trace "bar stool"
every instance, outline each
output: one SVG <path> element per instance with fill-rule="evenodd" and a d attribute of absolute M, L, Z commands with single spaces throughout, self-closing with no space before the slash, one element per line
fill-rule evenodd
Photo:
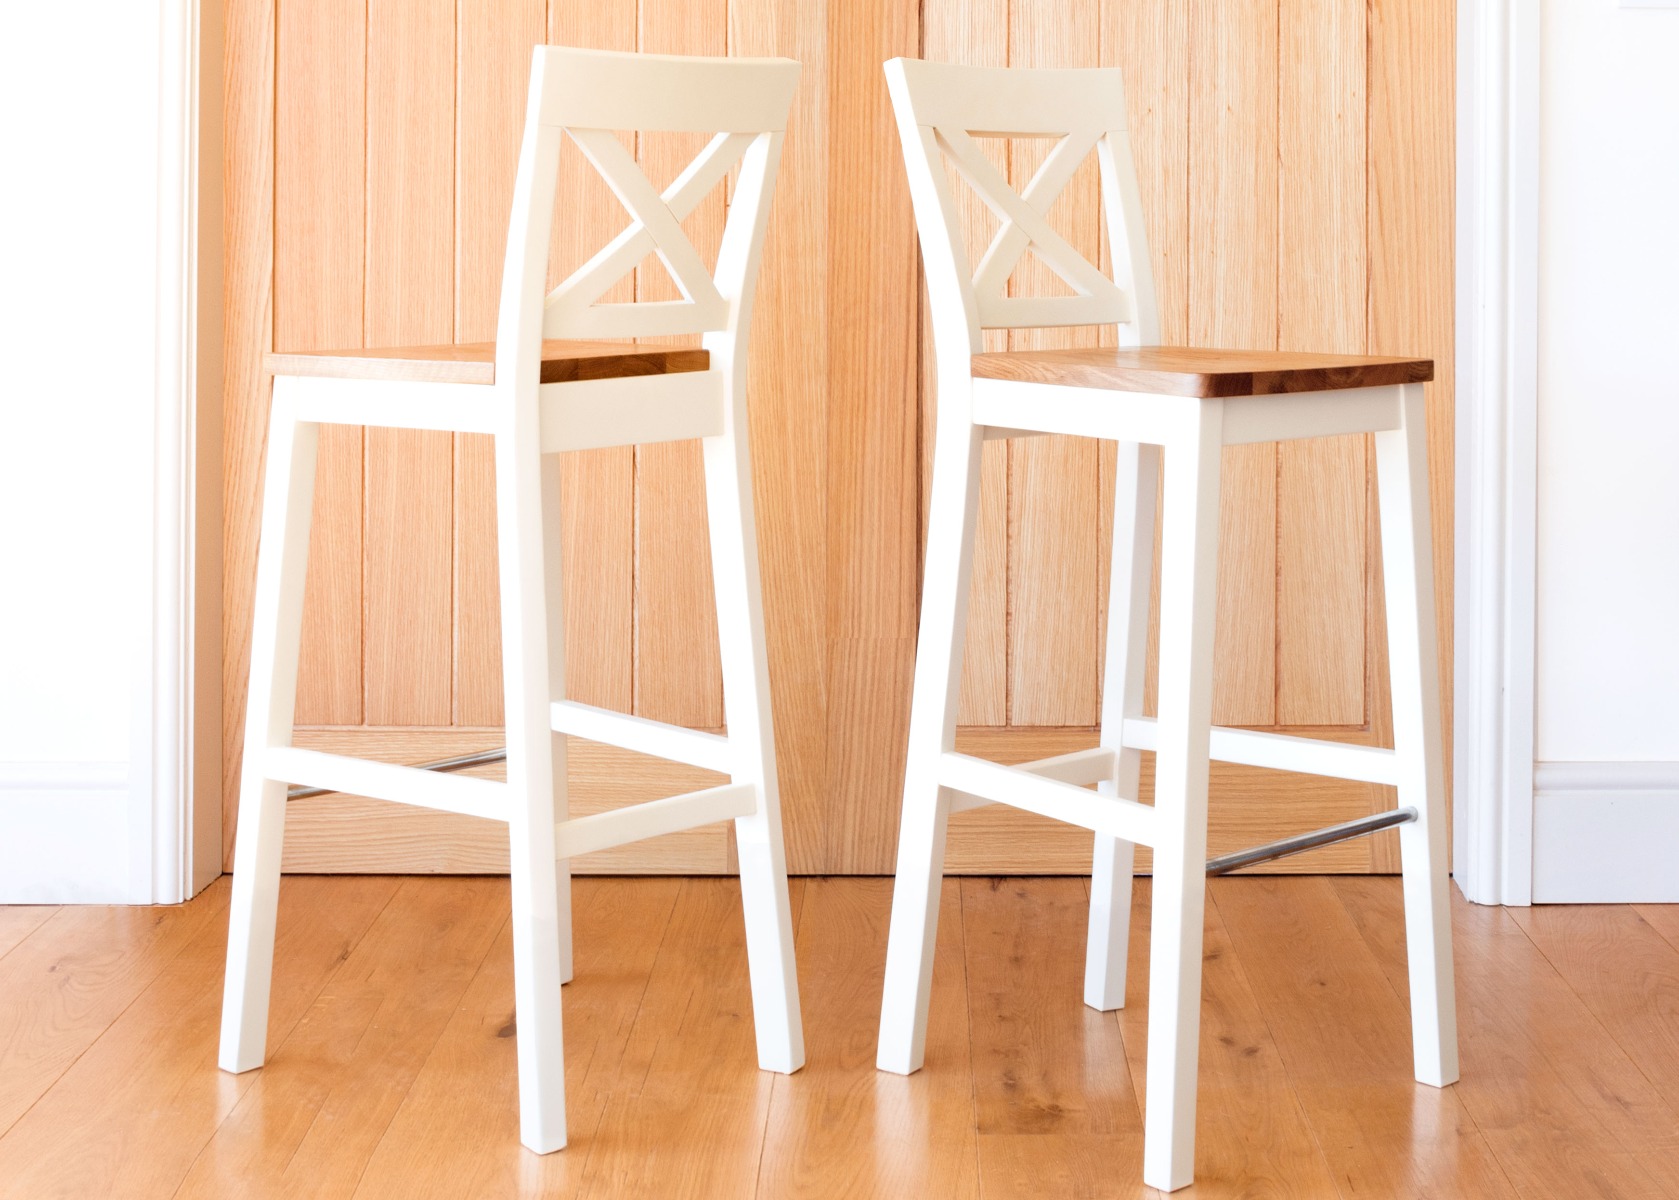
<path fill-rule="evenodd" d="M 1155 850 L 1143 1181 L 1166 1191 L 1191 1183 L 1206 873 L 1395 823 L 1400 829 L 1416 1079 L 1440 1087 L 1457 1079 L 1423 391 L 1433 365 L 1423 360 L 1163 348 L 1118 70 L 982 69 L 895 59 L 885 65 L 906 160 L 930 298 L 938 383 L 938 412 L 922 608 L 877 1066 L 906 1075 L 922 1066 L 947 819 L 951 812 L 998 801 L 1094 831 L 1094 858 L 1084 1000 L 1099 1011 L 1123 1007 L 1134 843 Z M 1221 454 L 1225 445 L 1367 432 L 1375 434 L 1396 747 L 1390 750 L 1210 726 Z M 954 740 L 983 441 L 1048 433 L 1085 435 L 1119 442 L 1101 740 L 1096 748 L 1009 768 L 955 752 Z M 1209 758 L 1398 786 L 1400 810 L 1211 864 L 1205 863 Z M 1114 278 L 1103 275 L 1050 227 L 1044 214 L 1090 151 L 1098 156 Z M 1117 324 L 1122 348 L 982 354 L 982 329 Z M 1158 454 L 1166 453 L 1157 718 L 1142 715 Z M 1017 194 L 972 140 L 974 135 L 1059 138 L 1028 185 Z M 970 270 L 946 161 L 1001 221 L 977 269 Z M 1027 298 L 1005 295 L 1009 273 L 1029 248 L 1076 294 Z M 1154 805 L 1138 802 L 1140 751 L 1157 753 Z"/>
<path fill-rule="evenodd" d="M 220 1055 L 221 1068 L 237 1073 L 263 1065 L 287 783 L 503 820 L 509 823 L 521 1142 L 542 1154 L 566 1144 L 560 987 L 571 974 L 568 858 L 725 819 L 735 820 L 759 1064 L 766 1070 L 796 1072 L 804 1058 L 776 777 L 747 440 L 746 380 L 753 293 L 785 126 L 800 67 L 795 61 L 654 56 L 536 47 L 508 239 L 495 344 L 269 356 L 274 376 Z M 507 746 L 504 784 L 294 748 L 291 741 L 318 424 L 324 422 L 492 434 L 494 440 Z M 701 437 L 728 729 L 721 737 L 566 700 L 557 451 Z M 565 734 L 595 739 L 728 774 L 728 785 L 567 820 Z M 548 296 L 544 292 L 561 144 L 569 136 L 630 212 L 631 224 Z M 716 135 L 662 194 L 650 184 L 613 130 L 666 130 Z M 739 163 L 714 278 L 679 223 Z M 682 291 L 682 301 L 599 304 L 599 299 L 650 252 L 657 253 Z M 703 350 L 546 338 L 618 339 L 703 333 Z"/>

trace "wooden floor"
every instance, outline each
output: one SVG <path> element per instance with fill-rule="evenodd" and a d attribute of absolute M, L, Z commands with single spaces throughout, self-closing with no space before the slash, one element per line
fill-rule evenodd
<path fill-rule="evenodd" d="M 793 1078 L 755 1070 L 738 893 L 726 879 L 579 879 L 577 980 L 565 989 L 571 1147 L 542 1159 L 517 1146 L 507 883 L 499 878 L 290 877 L 284 883 L 268 1067 L 234 1078 L 214 1067 L 228 880 L 178 908 L 0 908 L 0 1196 L 8 1197 L 793 1197 L 1150 1196 L 1140 1181 L 1148 887 L 1143 883 L 1132 943 L 1131 1008 L 1103 1017 L 1080 1005 L 1086 883 L 1078 879 L 952 879 L 946 882 L 926 1070 L 907 1080 L 872 1067 L 890 882 L 855 878 L 794 881 L 809 1066 Z M 1426 1197 L 1679 1197 L 1679 907 L 1456 908 L 1463 1081 L 1443 1092 L 1413 1084 L 1410 1069 L 1399 887 L 1391 877 L 1217 879 L 1208 910 L 1197 1186 L 1179 1196 Z"/>

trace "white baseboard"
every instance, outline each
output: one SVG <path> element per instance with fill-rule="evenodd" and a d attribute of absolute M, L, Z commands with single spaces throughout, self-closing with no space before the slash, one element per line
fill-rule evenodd
<path fill-rule="evenodd" d="M 1679 903 L 1679 762 L 1574 762 L 1535 764 L 1533 903 Z"/>
<path fill-rule="evenodd" d="M 132 896 L 129 848 L 129 768 L 127 763 L 0 763 L 0 903 L 130 903 Z"/>

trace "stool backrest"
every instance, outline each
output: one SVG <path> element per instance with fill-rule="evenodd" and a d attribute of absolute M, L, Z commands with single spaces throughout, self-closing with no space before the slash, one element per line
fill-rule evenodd
<path fill-rule="evenodd" d="M 703 333 L 716 365 L 726 365 L 742 352 L 750 321 L 750 305 L 782 140 L 801 65 L 792 60 L 667 56 L 539 46 L 534 51 L 527 115 L 512 208 L 498 326 L 498 379 L 535 379 L 541 338 L 609 339 Z M 544 298 L 561 147 L 569 137 L 629 212 L 630 224 Z M 626 130 L 711 133 L 711 141 L 662 193 L 653 186 L 615 133 Z M 739 167 L 714 274 L 708 270 L 680 223 L 738 163 Z M 649 253 L 656 253 L 683 296 L 681 300 L 603 303 L 599 300 Z"/>
<path fill-rule="evenodd" d="M 1159 341 L 1157 306 L 1129 143 L 1122 78 L 1119 69 L 976 68 L 898 58 L 885 66 L 904 151 L 930 295 L 935 345 L 940 364 L 968 375 L 968 356 L 981 350 L 983 329 L 1117 324 L 1123 344 L 1153 344 Z M 1113 275 L 1110 279 L 1052 228 L 1045 215 L 1092 150 L 1097 154 Z M 1058 138 L 1031 181 L 1018 193 L 974 141 L 975 137 Z M 945 164 L 947 160 L 1001 222 L 977 268 L 970 269 L 960 214 Z M 1008 296 L 1008 278 L 1029 249 L 1075 293 L 1067 296 Z"/>

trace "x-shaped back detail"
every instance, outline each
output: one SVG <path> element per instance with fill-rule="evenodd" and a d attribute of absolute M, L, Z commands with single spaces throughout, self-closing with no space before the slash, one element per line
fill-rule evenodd
<path fill-rule="evenodd" d="M 964 129 L 940 127 L 935 130 L 938 143 L 979 198 L 1002 222 L 974 274 L 973 282 L 981 327 L 1009 327 L 1111 323 L 1131 320 L 1132 307 L 1125 293 L 1050 226 L 1045 215 L 1105 132 L 1099 128 L 1073 129 L 1054 146 L 1023 192 L 1016 192 Z M 1009 278 L 1028 248 L 1078 294 L 1070 297 L 1043 296 L 1011 297 L 1006 293 Z"/>
<path fill-rule="evenodd" d="M 612 130 L 572 129 L 567 131 L 633 218 L 631 224 L 548 295 L 544 318 L 544 335 L 580 338 L 653 336 L 721 330 L 727 325 L 729 306 L 681 224 L 743 155 L 758 133 L 718 133 L 661 195 L 656 190 Z M 684 300 L 601 304 L 599 299 L 650 252 L 658 253 Z"/>

